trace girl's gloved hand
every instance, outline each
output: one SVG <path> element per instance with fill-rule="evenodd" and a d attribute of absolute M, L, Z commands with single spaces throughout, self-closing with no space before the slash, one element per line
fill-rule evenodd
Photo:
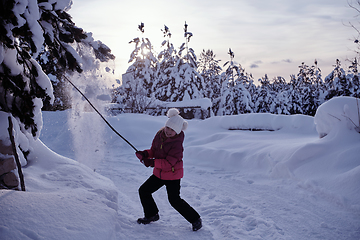
<path fill-rule="evenodd" d="M 154 167 L 154 159 L 145 159 L 141 162 L 147 167 Z"/>
<path fill-rule="evenodd" d="M 147 167 L 154 167 L 154 159 L 150 159 L 148 158 L 149 156 L 148 152 L 146 150 L 144 151 L 138 151 L 135 153 L 138 159 Z"/>
<path fill-rule="evenodd" d="M 146 150 L 144 151 L 138 151 L 135 153 L 138 159 L 141 161 L 148 158 L 149 156 L 148 152 Z"/>

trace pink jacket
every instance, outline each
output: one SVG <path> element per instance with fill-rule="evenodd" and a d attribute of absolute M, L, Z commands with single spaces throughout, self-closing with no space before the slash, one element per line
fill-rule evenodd
<path fill-rule="evenodd" d="M 149 154 L 149 158 L 154 158 L 154 167 L 153 174 L 157 177 L 164 180 L 175 180 L 183 178 L 183 160 L 182 162 L 183 154 L 183 142 L 185 137 L 184 132 L 181 132 L 175 136 L 171 138 L 166 138 L 163 128 L 157 132 L 154 138 L 152 144 L 151 149 L 147 150 Z"/>

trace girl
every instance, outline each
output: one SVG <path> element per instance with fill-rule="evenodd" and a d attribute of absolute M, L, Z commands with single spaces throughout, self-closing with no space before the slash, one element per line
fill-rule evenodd
<path fill-rule="evenodd" d="M 152 194 L 160 188 L 165 185 L 166 187 L 169 202 L 186 220 L 192 224 L 193 231 L 199 230 L 202 226 L 202 221 L 199 215 L 187 202 L 180 198 L 180 180 L 183 176 L 183 150 L 184 132 L 189 124 L 179 115 L 179 111 L 173 107 L 167 113 L 168 119 L 164 127 L 158 131 L 154 138 L 150 149 L 136 152 L 136 155 L 144 165 L 154 167 L 153 171 L 153 175 L 148 178 L 139 189 L 139 194 L 145 216 L 136 220 L 140 224 L 147 224 L 159 220 L 158 208 L 152 196 Z"/>

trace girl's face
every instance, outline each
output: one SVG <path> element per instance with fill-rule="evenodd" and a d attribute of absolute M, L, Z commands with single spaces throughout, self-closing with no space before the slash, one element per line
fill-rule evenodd
<path fill-rule="evenodd" d="M 166 137 L 170 138 L 175 136 L 176 134 L 176 132 L 172 129 L 168 127 L 165 127 L 165 133 Z"/>

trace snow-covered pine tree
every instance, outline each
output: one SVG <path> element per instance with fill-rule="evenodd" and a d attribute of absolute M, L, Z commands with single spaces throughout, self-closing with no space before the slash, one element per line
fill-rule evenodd
<path fill-rule="evenodd" d="M 254 103 L 254 112 L 259 113 L 269 113 L 270 111 L 270 106 L 273 101 L 273 97 L 274 93 L 271 90 L 271 83 L 266 73 L 265 76 L 258 80 L 260 83 L 259 87 L 257 89 L 256 93 L 253 97 Z"/>
<path fill-rule="evenodd" d="M 246 90 L 249 92 L 249 101 L 250 99 L 249 105 L 251 109 L 251 112 L 254 112 L 254 98 L 252 97 L 255 97 L 257 91 L 257 87 L 254 83 L 254 79 L 251 73 L 245 73 L 245 77 L 244 80 Z"/>
<path fill-rule="evenodd" d="M 198 71 L 204 79 L 205 86 L 204 93 L 205 97 L 209 98 L 212 102 L 212 109 L 215 115 L 216 115 L 219 109 L 220 105 L 220 96 L 221 84 L 220 79 L 221 81 L 220 74 L 222 69 L 219 65 L 220 60 L 215 59 L 216 55 L 210 49 L 206 51 L 204 50 L 200 55 L 198 67 Z"/>
<path fill-rule="evenodd" d="M 288 91 L 288 85 L 283 77 L 279 76 L 273 78 L 271 86 L 271 93 L 273 97 L 272 101 L 270 104 L 270 113 L 277 114 L 284 114 L 288 115 L 290 114 L 289 109 L 291 104 L 290 101 Z"/>
<path fill-rule="evenodd" d="M 197 71 L 197 59 L 194 51 L 192 48 L 188 48 L 188 43 L 193 35 L 189 32 L 187 30 L 188 25 L 185 22 L 184 35 L 186 42 L 181 45 L 179 51 L 177 52 L 175 65 L 166 69 L 166 73 L 162 73 L 169 77 L 168 83 L 166 91 L 166 97 L 165 101 L 173 102 L 186 100 L 203 98 L 204 95 L 203 90 L 205 85 L 202 77 Z M 183 54 L 184 50 L 186 51 L 185 56 Z"/>
<path fill-rule="evenodd" d="M 152 96 L 152 90 L 157 71 L 158 61 L 154 54 L 153 46 L 148 38 L 140 37 L 136 37 L 128 43 L 135 43 L 135 48 L 130 56 L 129 63 L 132 63 L 122 78 L 122 85 L 114 90 L 115 99 L 112 101 L 122 104 L 124 108 L 130 108 L 132 112 L 140 113 L 144 112 L 147 106 L 153 101 Z M 144 23 L 142 23 L 138 25 L 138 29 L 143 35 L 144 31 Z"/>
<path fill-rule="evenodd" d="M 39 115 L 42 105 L 42 101 L 48 100 L 52 103 L 54 98 L 53 96 L 51 83 L 44 73 L 40 66 L 35 60 L 44 46 L 53 49 L 56 60 L 68 70 L 81 72 L 81 68 L 79 63 L 76 58 L 76 53 L 67 43 L 77 39 L 82 40 L 82 32 L 77 28 L 72 28 L 73 32 L 68 35 L 66 31 L 55 31 L 53 25 L 64 26 L 70 17 L 66 12 L 71 7 L 71 1 L 49 1 L 30 2 L 26 1 L 21 4 L 12 0 L 8 1 L 1 1 L 0 13 L 1 23 L 0 27 L 1 37 L 1 68 L 0 72 L 1 78 L 1 110 L 9 112 L 20 120 L 24 125 L 24 129 L 28 130 L 34 136 L 39 135 L 39 128 L 42 124 Z"/>
<path fill-rule="evenodd" d="M 68 82 L 62 77 L 65 73 L 61 67 L 58 70 L 58 65 L 59 61 L 51 55 L 51 52 L 43 49 L 39 55 L 36 60 L 40 65 L 45 73 L 49 78 L 53 87 L 54 97 L 54 102 L 51 104 L 45 100 L 43 110 L 65 110 L 71 106 L 71 97 L 67 93 L 67 88 Z"/>
<path fill-rule="evenodd" d="M 159 66 L 157 69 L 157 77 L 154 79 L 153 90 L 155 98 L 163 101 L 167 101 L 170 96 L 172 92 L 170 85 L 172 68 L 174 67 L 177 61 L 176 50 L 173 45 L 170 41 L 171 35 L 170 29 L 165 25 L 163 30 L 161 30 L 165 39 L 162 43 L 161 46 L 162 49 L 158 55 Z"/>
<path fill-rule="evenodd" d="M 301 98 L 298 86 L 298 80 L 295 75 L 291 75 L 290 77 L 291 79 L 290 80 L 288 92 L 289 100 L 291 105 L 289 106 L 289 110 L 290 114 L 301 114 L 303 113 L 302 106 L 302 98 Z"/>
<path fill-rule="evenodd" d="M 52 84 L 48 77 L 44 72 L 57 67 L 57 71 L 61 69 L 65 72 L 82 72 L 82 67 L 79 56 L 71 44 L 75 42 L 81 42 L 86 41 L 87 35 L 79 28 L 74 25 L 68 12 L 73 1 L 69 0 L 13 1 L 15 0 L 0 0 L 0 7 L 0 110 L 8 113 L 17 119 L 21 130 L 29 139 L 39 137 L 42 124 L 41 110 L 45 101 L 53 102 L 54 98 Z M 105 45 L 100 44 L 91 46 L 99 58 L 103 56 L 112 58 L 110 51 Z M 48 51 L 48 56 L 54 65 L 42 68 L 37 61 L 43 50 Z"/>
<path fill-rule="evenodd" d="M 252 113 L 254 105 L 252 101 L 252 97 L 251 92 L 254 92 L 252 87 L 254 86 L 252 76 L 251 74 L 246 73 L 244 68 L 240 65 L 239 66 L 238 78 L 235 81 L 236 98 L 235 105 L 237 110 L 235 114 Z"/>
<path fill-rule="evenodd" d="M 314 76 L 315 71 L 313 70 L 318 69 L 317 65 L 317 61 L 315 59 L 315 64 L 311 68 L 303 62 L 301 66 L 299 66 L 299 72 L 297 76 L 297 83 L 296 85 L 301 106 L 302 112 L 303 114 L 308 115 L 314 116 L 319 105 L 318 99 L 320 94 L 315 84 L 321 84 L 321 79 L 318 78 L 318 76 Z"/>
<path fill-rule="evenodd" d="M 317 60 L 315 58 L 314 64 L 311 68 L 311 72 L 310 77 L 313 88 L 313 95 L 317 102 L 317 107 L 321 105 L 321 104 L 325 102 L 325 87 L 324 82 L 322 78 L 321 70 L 318 66 L 317 64 Z"/>
<path fill-rule="evenodd" d="M 68 13 L 64 12 L 59 12 L 53 7 L 40 7 L 41 15 L 40 22 L 43 27 L 45 40 L 40 53 L 36 59 L 50 79 L 54 89 L 55 102 L 51 107 L 45 103 L 46 109 L 65 109 L 71 106 L 69 96 L 67 90 L 69 83 L 64 79 L 68 73 L 69 76 L 75 68 L 78 72 L 87 71 L 93 71 L 101 66 L 96 61 L 105 62 L 115 59 L 115 56 L 111 54 L 111 50 L 104 44 L 100 41 L 95 41 L 92 36 L 92 33 L 87 33 L 75 25 Z M 78 64 L 71 58 L 73 54 Z M 76 54 L 72 51 L 76 50 Z"/>
<path fill-rule="evenodd" d="M 44 73 L 39 65 L 34 58 L 39 54 L 43 41 L 42 30 L 38 21 L 40 16 L 39 6 L 34 2 L 24 2 L 20 4 L 13 0 L 2 0 L 0 3 L 0 91 L 0 107 L 1 111 L 8 112 L 22 123 L 22 131 L 30 133 L 34 138 L 39 136 L 42 123 L 41 117 L 42 100 L 49 99 L 51 103 L 54 97 L 53 96 L 51 83 Z"/>
<path fill-rule="evenodd" d="M 350 96 L 350 90 L 349 92 L 350 87 L 350 83 L 346 77 L 346 74 L 344 70 L 341 66 L 341 63 L 339 59 L 337 59 L 335 65 L 334 64 L 334 69 L 327 77 L 326 76 L 324 81 L 325 83 L 326 91 L 325 96 L 325 100 L 328 100 L 336 96 Z"/>
<path fill-rule="evenodd" d="M 225 72 L 221 74 L 221 80 L 222 84 L 221 91 L 221 99 L 220 103 L 219 114 L 220 116 L 225 115 L 233 115 L 235 111 L 235 87 L 234 89 L 235 84 L 235 80 L 237 76 L 239 71 L 238 66 L 236 66 L 233 60 L 234 58 L 234 51 L 233 53 L 230 47 L 228 53 L 230 57 L 230 61 L 227 61 L 224 65 L 224 66 L 229 65 Z"/>
<path fill-rule="evenodd" d="M 221 92 L 221 101 L 220 106 L 219 115 L 232 115 L 253 112 L 252 105 L 251 95 L 246 87 L 248 81 L 248 77 L 241 65 L 236 65 L 234 61 L 234 54 L 231 49 L 229 49 L 230 61 L 226 62 L 224 66 L 228 65 L 228 67 L 224 73 L 221 76 L 222 87 Z"/>
<path fill-rule="evenodd" d="M 154 51 L 153 46 L 148 38 L 141 37 L 137 37 L 128 43 L 135 43 L 135 48 L 130 57 L 129 63 L 133 64 L 127 69 L 126 74 L 132 74 L 135 81 L 140 81 L 146 92 L 146 96 L 150 97 L 155 76 L 158 63 L 157 59 L 154 55 Z M 144 35 L 144 23 L 142 23 L 137 27 Z"/>
<path fill-rule="evenodd" d="M 348 74 L 346 75 L 347 81 L 351 83 L 350 88 L 349 90 L 352 97 L 360 98 L 360 83 L 359 78 L 360 78 L 358 70 L 358 63 L 356 57 L 351 63 L 351 64 L 349 67 Z"/>
<path fill-rule="evenodd" d="M 279 114 L 288 114 L 289 101 L 286 82 L 284 78 L 280 76 L 272 78 L 272 81 L 269 80 L 267 74 L 261 79 L 259 79 L 261 85 L 256 89 L 256 93 L 252 95 L 254 99 L 254 112 L 268 113 Z"/>
<path fill-rule="evenodd" d="M 359 74 L 357 69 L 358 67 L 358 60 L 355 58 L 351 65 L 349 67 L 348 75 L 350 75 L 351 76 L 346 76 L 348 80 L 352 83 L 351 86 L 350 91 L 351 95 L 349 96 L 353 96 L 358 98 L 360 97 Z M 358 58 L 359 58 L 360 52 L 360 42 L 359 38 L 360 34 L 358 24 L 360 23 L 358 22 L 355 24 L 349 22 L 349 25 L 357 32 L 357 36 L 354 40 L 355 45 L 356 44 L 357 48 L 354 53 L 356 53 Z M 358 14 L 360 10 L 360 1 L 351 1 L 349 2 L 348 2 L 350 7 L 354 9 Z"/>

